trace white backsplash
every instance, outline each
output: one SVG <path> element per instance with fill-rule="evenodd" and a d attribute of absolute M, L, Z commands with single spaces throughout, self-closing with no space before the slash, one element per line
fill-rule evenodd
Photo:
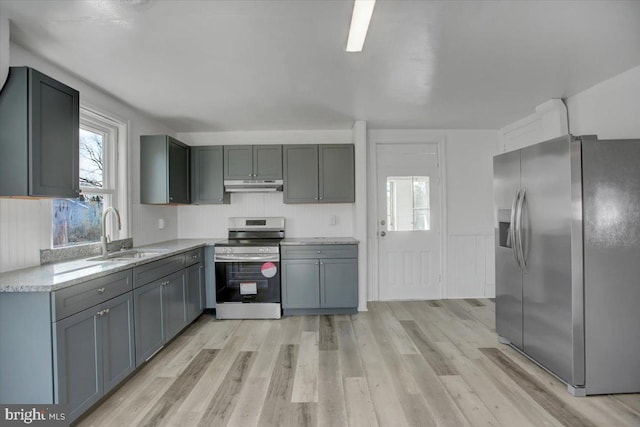
<path fill-rule="evenodd" d="M 286 237 L 353 237 L 353 204 L 284 204 L 282 192 L 276 193 L 232 193 L 231 198 L 231 204 L 223 205 L 179 206 L 178 211 L 178 238 L 206 238 L 227 237 L 227 217 L 280 216 L 285 217 Z M 332 217 L 335 217 L 335 225 L 332 225 Z"/>
<path fill-rule="evenodd" d="M 40 249 L 51 247 L 51 200 L 0 199 L 0 272 L 8 271 L 38 265 L 40 261 Z"/>

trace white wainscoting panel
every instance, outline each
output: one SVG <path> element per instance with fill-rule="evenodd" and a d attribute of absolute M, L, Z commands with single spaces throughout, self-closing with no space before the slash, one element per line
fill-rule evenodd
<path fill-rule="evenodd" d="M 445 298 L 453 298 L 494 297 L 495 289 L 494 235 L 448 235 L 447 281 L 445 291 Z"/>

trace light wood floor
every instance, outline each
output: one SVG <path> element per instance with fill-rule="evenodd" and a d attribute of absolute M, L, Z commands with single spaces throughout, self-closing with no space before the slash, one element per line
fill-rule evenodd
<path fill-rule="evenodd" d="M 217 320 L 205 314 L 83 420 L 81 426 L 145 425 L 190 426 L 432 426 L 640 426 L 640 394 L 575 398 L 568 394 L 564 385 L 510 348 L 497 343 L 494 329 L 494 303 L 490 300 L 467 299 L 418 302 L 369 303 L 369 312 L 348 316 L 309 316 L 287 317 L 280 320 Z"/>

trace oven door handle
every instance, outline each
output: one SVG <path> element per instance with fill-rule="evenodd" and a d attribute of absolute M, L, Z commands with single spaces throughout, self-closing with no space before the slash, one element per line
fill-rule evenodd
<path fill-rule="evenodd" d="M 214 262 L 244 262 L 248 261 L 263 262 L 279 262 L 280 260 L 279 255 L 259 256 L 236 256 L 214 255 Z"/>

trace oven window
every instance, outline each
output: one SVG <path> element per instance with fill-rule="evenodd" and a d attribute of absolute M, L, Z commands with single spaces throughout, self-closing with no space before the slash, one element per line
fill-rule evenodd
<path fill-rule="evenodd" d="M 280 267 L 278 262 L 218 262 L 215 264 L 216 274 L 216 300 L 218 303 L 229 302 L 243 302 L 247 303 L 256 302 L 280 302 Z"/>

